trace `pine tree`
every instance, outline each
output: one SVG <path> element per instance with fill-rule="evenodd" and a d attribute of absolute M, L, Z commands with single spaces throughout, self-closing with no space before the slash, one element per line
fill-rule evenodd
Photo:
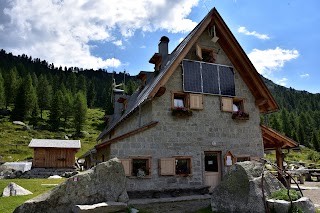
<path fill-rule="evenodd" d="M 28 74 L 20 86 L 18 90 L 18 93 L 16 98 L 12 115 L 12 119 L 15 120 L 19 120 L 24 121 L 30 118 L 32 113 L 32 112 L 37 105 L 37 99 L 36 92 L 32 84 L 32 80 L 30 74 Z"/>
<path fill-rule="evenodd" d="M 2 76 L 1 69 L 0 72 L 0 109 L 4 107 L 5 107 L 5 95 L 4 84 L 4 80 Z"/>
<path fill-rule="evenodd" d="M 18 73 L 16 68 L 15 67 L 11 69 L 5 79 L 4 85 L 5 87 L 6 106 L 6 110 L 7 109 L 9 105 L 15 102 L 17 91 L 19 87 Z"/>
<path fill-rule="evenodd" d="M 53 131 L 58 131 L 61 125 L 61 119 L 64 106 L 63 105 L 63 95 L 60 89 L 56 93 L 55 91 L 51 104 L 49 119 L 49 122 L 51 125 Z"/>
<path fill-rule="evenodd" d="M 46 77 L 47 76 L 40 75 L 39 79 L 38 88 L 37 86 L 38 101 L 40 112 L 41 120 L 43 115 L 43 110 L 48 109 L 49 109 L 51 103 L 52 95 L 52 89 L 50 84 L 49 86 L 49 83 Z"/>
<path fill-rule="evenodd" d="M 85 124 L 87 111 L 87 104 L 85 95 L 81 92 L 78 92 L 75 99 L 74 106 L 74 127 L 76 131 L 78 134 L 82 131 Z"/>
<path fill-rule="evenodd" d="M 312 144 L 314 149 L 319 152 L 320 150 L 320 144 L 318 136 L 315 131 L 313 131 L 312 138 Z"/>
<path fill-rule="evenodd" d="M 281 112 L 281 116 L 280 114 L 281 120 L 281 127 L 282 131 L 287 137 L 291 137 L 291 132 L 292 126 L 290 122 L 289 121 L 289 114 L 287 110 L 285 109 L 284 108 Z"/>
<path fill-rule="evenodd" d="M 87 94 L 87 99 L 88 107 L 91 108 L 93 107 L 96 100 L 96 92 L 94 83 L 91 80 L 88 85 Z"/>
<path fill-rule="evenodd" d="M 62 102 L 64 107 L 62 111 L 62 117 L 64 120 L 64 125 L 65 129 L 67 127 L 68 119 L 74 115 L 72 115 L 73 109 L 73 98 L 71 92 L 65 88 L 64 84 L 62 84 L 61 89 L 63 96 Z"/>

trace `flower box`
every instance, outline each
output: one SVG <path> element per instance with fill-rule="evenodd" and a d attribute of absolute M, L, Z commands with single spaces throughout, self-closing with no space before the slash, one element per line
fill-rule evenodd
<path fill-rule="evenodd" d="M 232 119 L 241 120 L 248 120 L 249 118 L 249 114 L 245 112 L 238 110 L 240 111 L 233 112 L 232 115 Z"/>
<path fill-rule="evenodd" d="M 173 108 L 172 111 L 172 115 L 175 116 L 190 116 L 192 115 L 192 111 L 187 108 L 183 107 L 176 107 L 178 108 Z"/>

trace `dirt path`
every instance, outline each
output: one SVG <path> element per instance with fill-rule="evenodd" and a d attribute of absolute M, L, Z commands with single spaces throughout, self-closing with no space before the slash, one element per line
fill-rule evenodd
<path fill-rule="evenodd" d="M 303 195 L 306 197 L 310 198 L 313 203 L 315 204 L 316 208 L 320 208 L 320 182 L 312 181 L 314 182 L 305 181 L 305 183 L 303 184 L 299 184 L 299 185 L 302 190 Z M 292 186 L 294 185 L 293 183 Z"/>

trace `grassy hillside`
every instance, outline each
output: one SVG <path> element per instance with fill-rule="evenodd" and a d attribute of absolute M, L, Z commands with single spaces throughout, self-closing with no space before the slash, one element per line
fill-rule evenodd
<path fill-rule="evenodd" d="M 87 120 L 84 131 L 90 134 L 84 134 L 81 138 L 72 136 L 74 135 L 74 129 L 66 129 L 65 131 L 53 132 L 46 130 L 24 130 L 22 126 L 13 124 L 8 117 L 0 117 L 0 155 L 3 161 L 19 161 L 34 157 L 33 156 L 33 150 L 27 147 L 32 138 L 36 138 L 41 139 L 45 138 L 50 139 L 64 139 L 65 135 L 68 135 L 69 139 L 80 139 L 81 143 L 81 148 L 77 154 L 77 156 L 80 156 L 90 148 L 96 144 L 96 139 L 104 127 L 102 117 L 103 119 L 104 111 L 101 109 L 88 109 Z M 47 119 L 45 115 L 44 119 Z"/>

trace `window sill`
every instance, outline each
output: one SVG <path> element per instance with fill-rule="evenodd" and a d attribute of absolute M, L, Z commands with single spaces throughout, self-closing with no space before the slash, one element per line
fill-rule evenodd
<path fill-rule="evenodd" d="M 192 115 L 192 111 L 190 109 L 184 108 L 173 108 L 172 111 L 172 115 L 174 116 L 181 117 L 186 116 L 190 116 Z"/>
<path fill-rule="evenodd" d="M 245 112 L 241 111 L 236 111 L 238 112 L 233 112 L 232 115 L 232 119 L 237 120 L 249 120 L 249 114 Z"/>
<path fill-rule="evenodd" d="M 132 179 L 151 179 L 152 178 L 151 175 L 150 175 L 143 177 L 131 176 L 127 176 L 127 178 Z"/>

